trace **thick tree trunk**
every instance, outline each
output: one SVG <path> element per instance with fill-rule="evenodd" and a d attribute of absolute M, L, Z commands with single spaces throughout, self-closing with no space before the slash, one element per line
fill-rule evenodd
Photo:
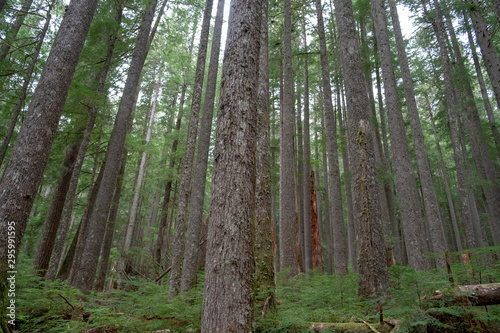
<path fill-rule="evenodd" d="M 202 225 L 203 213 L 209 150 L 217 82 L 219 62 L 220 45 L 221 41 L 224 6 L 225 0 L 219 0 L 217 6 L 217 10 L 210 56 L 210 62 L 207 79 L 203 112 L 200 127 L 197 152 L 195 164 L 194 178 L 192 184 L 190 203 L 189 223 L 187 228 L 186 245 L 182 269 L 182 276 L 180 286 L 180 291 L 183 292 L 188 290 L 195 286 L 197 280 L 198 254 Z"/>
<path fill-rule="evenodd" d="M 384 2 L 380 0 L 371 0 L 372 7 L 372 13 L 381 59 L 385 97 L 388 111 L 389 131 L 393 156 L 396 185 L 398 197 L 404 236 L 410 266 L 417 270 L 425 270 L 427 266 L 425 261 L 423 241 L 426 235 L 421 233 L 424 221 L 419 204 L 419 196 L 416 184 L 410 157 L 409 147 L 406 141 L 406 136 L 401 107 L 399 100 L 397 85 L 392 61 Z"/>
<path fill-rule="evenodd" d="M 172 255 L 169 291 L 169 297 L 175 297 L 179 293 L 182 269 L 182 265 L 185 247 L 186 219 L 188 215 L 188 208 L 191 186 L 191 179 L 197 136 L 199 117 L 203 87 L 204 74 L 210 24 L 213 0 L 207 0 L 205 5 L 197 61 L 191 108 L 191 113 L 188 127 L 186 147 L 183 162 L 183 170 L 179 192 L 178 207 L 175 225 L 175 230 L 174 243 Z"/>
<path fill-rule="evenodd" d="M 44 41 L 51 19 L 51 10 L 56 0 L 53 0 L 49 5 L 46 16 L 45 24 L 41 31 L 37 45 L 31 57 L 31 61 L 27 69 L 24 79 L 23 85 L 19 93 L 17 101 L 14 107 L 8 127 L 6 132 L 4 135 L 0 149 L 0 168 L 2 165 L 16 125 L 18 121 L 19 115 L 25 102 L 27 93 L 35 67 L 37 63 L 39 54 L 43 45 Z"/>
<path fill-rule="evenodd" d="M 14 228 L 13 237 L 1 237 L 0 244 L 0 328 L 6 332 L 5 308 L 7 304 L 6 294 L 7 290 L 7 271 L 16 270 L 14 266 L 35 197 L 41 181 L 68 92 L 97 4 L 97 0 L 84 0 L 71 3 L 62 21 L 27 112 L 27 116 L 22 125 L 11 155 L 0 182 L 0 230 L 2 235 L 8 235 L 8 225 Z M 10 239 L 15 248 L 8 248 Z M 13 267 L 8 267 L 8 259 L 12 263 Z M 8 257 L 8 250 L 13 257 Z M 65 55 L 62 59 L 61 54 Z"/>
<path fill-rule="evenodd" d="M 64 244 L 66 244 L 66 240 L 73 209 L 74 202 L 78 187 L 79 178 L 95 124 L 97 118 L 100 101 L 95 101 L 90 111 L 85 130 L 75 163 L 66 199 L 64 205 L 56 242 L 51 261 L 52 262 L 48 272 L 48 278 L 52 279 L 56 277 L 59 265 L 63 255 Z M 98 84 L 96 94 L 97 98 L 105 92 L 106 82 L 107 76 L 112 64 L 112 58 L 118 35 L 118 28 L 121 24 L 124 5 L 124 0 L 122 0 L 117 4 L 115 20 L 117 24 L 115 29 L 110 35 L 108 41 L 108 47 L 103 66 L 100 72 L 97 76 Z M 96 149 L 96 157 L 94 163 L 97 163 L 98 149 Z M 99 137 L 98 148 L 100 145 L 100 135 Z M 94 173 L 96 169 L 96 165 L 94 165 Z"/>
<path fill-rule="evenodd" d="M 284 76 L 283 85 L 283 95 L 281 95 L 282 105 L 280 133 L 280 225 L 280 270 L 290 269 L 289 276 L 296 275 L 299 271 L 299 261 L 296 243 L 298 232 L 297 228 L 295 190 L 294 157 L 294 141 L 293 134 L 294 120 L 293 97 L 292 49 L 291 40 L 291 4 L 290 0 L 284 0 L 284 37 L 283 41 L 284 53 L 283 72 Z"/>
<path fill-rule="evenodd" d="M 359 271 L 361 275 L 358 292 L 361 295 L 370 296 L 388 289 L 389 281 L 385 257 L 385 252 L 378 200 L 377 201 L 378 190 L 376 186 L 376 171 L 373 153 L 372 128 L 370 123 L 369 106 L 363 72 L 361 66 L 360 49 L 355 27 L 351 0 L 335 0 L 335 5 L 346 93 L 347 103 L 350 115 L 348 120 L 349 158 L 352 174 L 352 184 L 354 215 L 356 219 L 356 231 L 360 236 L 357 243 L 359 256 Z"/>
<path fill-rule="evenodd" d="M 418 112 L 413 84 L 413 80 L 411 75 L 400 25 L 395 0 L 389 0 L 390 8 L 396 41 L 399 63 L 402 75 L 409 121 L 411 126 L 413 142 L 415 151 L 419 177 L 422 190 L 422 199 L 424 203 L 425 215 L 429 226 L 429 230 L 432 247 L 432 252 L 442 254 L 447 247 L 442 220 L 439 208 L 438 198 L 435 190 L 426 149 L 424 138 Z M 438 267 L 444 267 L 445 263 L 445 259 L 441 254 L 436 261 Z"/>
<path fill-rule="evenodd" d="M 271 177 L 270 119 L 269 102 L 268 27 L 268 5 L 266 1 L 262 1 L 262 12 L 260 38 L 258 98 L 257 114 L 256 171 L 255 202 L 255 217 L 253 245 L 254 257 L 254 277 L 255 309 L 263 313 L 274 312 L 276 308 L 275 255 L 273 248 L 273 233 Z M 264 310 L 267 306 L 268 311 Z"/>
<path fill-rule="evenodd" d="M 80 267 L 86 268 L 78 270 L 75 275 L 73 281 L 74 286 L 86 293 L 90 292 L 94 283 L 101 246 L 106 226 L 106 221 L 108 214 L 119 171 L 119 167 L 132 112 L 136 104 L 137 98 L 137 91 L 142 70 L 148 51 L 148 40 L 156 6 L 156 1 L 154 0 L 148 3 L 139 31 L 129 70 L 125 84 L 121 102 L 117 114 L 113 131 L 108 148 L 106 156 L 106 165 L 94 208 L 90 216 L 88 232 L 84 249 L 80 262 Z"/>
<path fill-rule="evenodd" d="M 39 239 L 37 250 L 34 258 L 33 267 L 40 276 L 44 276 L 49 264 L 57 234 L 57 230 L 61 220 L 62 210 L 68 191 L 75 161 L 79 148 L 79 144 L 72 144 L 67 148 L 65 157 L 63 163 L 64 170 L 59 182 L 54 191 L 52 199 L 49 206 L 42 229 L 42 233 Z"/>
<path fill-rule="evenodd" d="M 253 310 L 253 288 L 252 275 L 253 271 L 252 226 L 255 220 L 255 204 L 257 112 L 261 21 L 262 13 L 260 0 L 236 0 L 231 2 L 231 13 L 228 26 L 228 34 L 223 67 L 215 144 L 213 180 L 210 208 L 211 213 L 209 219 L 205 284 L 202 314 L 202 332 L 252 332 Z"/>

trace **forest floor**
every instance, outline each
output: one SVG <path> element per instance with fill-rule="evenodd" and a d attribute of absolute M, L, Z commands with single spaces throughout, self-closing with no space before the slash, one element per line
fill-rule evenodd
<path fill-rule="evenodd" d="M 396 265 L 389 269 L 391 285 L 389 290 L 378 299 L 362 300 L 357 295 L 358 275 L 352 274 L 341 277 L 330 276 L 317 272 L 308 276 L 302 274 L 286 281 L 281 274 L 278 278 L 277 298 L 278 302 L 277 309 L 274 313 L 267 311 L 265 318 L 258 318 L 254 323 L 254 332 L 445 332 L 485 332 L 500 333 L 500 305 L 480 306 L 460 305 L 444 306 L 445 300 L 453 297 L 454 292 L 450 285 L 448 274 L 443 270 L 417 272 L 408 267 Z M 203 273 L 197 287 L 174 299 L 168 299 L 168 281 L 165 276 L 162 286 L 148 281 L 142 277 L 133 277 L 128 281 L 122 281 L 119 288 L 88 296 L 60 281 L 43 281 L 30 271 L 31 261 L 21 257 L 21 263 L 18 268 L 16 321 L 15 332 L 78 332 L 99 333 L 130 332 L 199 332 L 201 324 L 201 308 L 203 293 Z M 500 282 L 500 260 L 491 258 L 493 253 L 498 253 L 498 248 L 479 249 L 473 256 L 470 264 L 454 263 L 452 267 L 455 283 L 463 285 L 496 282 Z M 443 293 L 443 301 L 431 300 L 437 290 Z M 458 261 L 459 255 L 455 253 L 452 257 Z"/>

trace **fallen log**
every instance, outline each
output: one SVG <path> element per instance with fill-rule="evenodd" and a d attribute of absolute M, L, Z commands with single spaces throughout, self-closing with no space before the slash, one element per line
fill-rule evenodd
<path fill-rule="evenodd" d="M 450 294 L 437 290 L 432 298 L 423 299 L 426 301 L 436 302 L 444 302 L 444 306 L 449 306 L 462 304 L 466 305 L 479 306 L 493 305 L 500 304 L 500 283 L 492 283 L 490 284 L 468 285 L 455 285 L 453 288 L 453 293 Z"/>

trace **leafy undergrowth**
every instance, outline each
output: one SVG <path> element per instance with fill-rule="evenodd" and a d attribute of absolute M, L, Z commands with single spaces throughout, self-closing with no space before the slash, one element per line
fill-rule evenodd
<path fill-rule="evenodd" d="M 373 328 L 381 332 L 395 331 L 392 325 L 397 325 L 397 332 L 500 332 L 500 305 L 484 307 L 462 306 L 441 307 L 429 301 L 437 289 L 447 295 L 452 293 L 448 275 L 442 271 L 417 272 L 405 266 L 397 265 L 390 268 L 391 287 L 386 294 L 376 299 L 362 300 L 357 295 L 358 276 L 352 274 L 342 277 L 335 277 L 320 273 L 301 275 L 287 280 L 280 274 L 278 281 L 278 307 L 275 313 L 268 312 L 265 319 L 258 318 L 254 324 L 254 332 L 373 332 Z M 200 284 L 194 289 L 174 299 L 168 299 L 168 280 L 161 286 L 139 278 L 122 283 L 121 288 L 88 296 L 60 281 L 43 281 L 30 272 L 31 263 L 24 258 L 18 270 L 16 309 L 17 324 L 16 329 L 20 332 L 93 332 L 97 333 L 132 332 L 200 332 L 203 278 L 200 274 Z M 491 255 L 498 251 L 498 247 L 477 250 L 469 265 L 457 264 L 452 265 L 454 279 L 456 284 L 474 284 L 500 281 L 500 262 Z M 383 318 L 392 324 L 379 325 L 381 303 Z M 452 255 L 458 261 L 459 255 Z M 372 323 L 371 329 L 366 323 Z"/>

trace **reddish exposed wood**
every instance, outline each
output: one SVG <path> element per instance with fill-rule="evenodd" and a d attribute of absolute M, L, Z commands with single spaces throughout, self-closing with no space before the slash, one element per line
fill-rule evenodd
<path fill-rule="evenodd" d="M 312 246 L 313 265 L 313 269 L 316 270 L 323 271 L 323 260 L 321 242 L 321 238 L 319 228 L 318 216 L 317 211 L 317 200 L 315 182 L 314 171 L 311 171 L 310 180 L 310 190 L 311 224 Z"/>

